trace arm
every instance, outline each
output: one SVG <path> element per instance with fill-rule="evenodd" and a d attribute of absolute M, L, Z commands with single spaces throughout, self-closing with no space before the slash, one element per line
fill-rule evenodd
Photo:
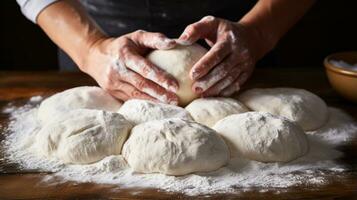
<path fill-rule="evenodd" d="M 121 36 L 117 38 L 108 37 L 91 19 L 77 1 L 69 0 L 63 0 L 52 3 L 40 12 L 36 19 L 39 25 L 54 42 L 70 56 L 83 72 L 87 73 L 95 79 L 101 87 L 117 98 L 124 101 L 131 98 L 147 99 L 155 101 L 177 104 L 178 100 L 174 93 L 178 87 L 177 81 L 145 59 L 142 55 L 146 53 L 149 49 L 164 49 L 171 48 L 176 45 L 175 41 L 167 38 L 163 35 L 159 33 L 153 33 L 142 31 L 138 31 Z"/>
<path fill-rule="evenodd" d="M 204 39 L 211 47 L 210 51 L 195 64 L 190 72 L 191 78 L 195 81 L 192 87 L 193 91 L 204 96 L 213 96 L 218 95 L 229 96 L 235 92 L 239 91 L 240 87 L 245 83 L 252 73 L 255 63 L 274 47 L 278 41 L 290 27 L 294 25 L 313 4 L 315 0 L 303 0 L 299 1 L 289 0 L 260 0 L 249 13 L 248 13 L 238 22 L 234 22 L 210 16 L 205 17 L 199 21 L 188 26 L 180 36 L 179 41 L 184 44 L 190 44 L 200 39 Z"/>
<path fill-rule="evenodd" d="M 264 48 L 262 48 L 262 52 L 259 54 L 263 55 L 267 52 L 271 50 L 285 33 L 305 14 L 310 7 L 314 4 L 315 0 L 302 0 L 298 1 L 292 0 L 260 0 L 253 8 L 253 9 L 244 16 L 239 22 L 244 25 L 254 28 L 265 42 L 264 43 Z"/>
<path fill-rule="evenodd" d="M 51 39 L 55 43 L 68 54 L 81 69 L 84 70 L 85 55 L 88 55 L 90 48 L 98 41 L 108 38 L 93 21 L 88 16 L 81 6 L 77 1 L 65 0 L 61 1 L 58 1 L 49 6 L 38 15 L 37 21 L 38 25 L 42 28 Z"/>

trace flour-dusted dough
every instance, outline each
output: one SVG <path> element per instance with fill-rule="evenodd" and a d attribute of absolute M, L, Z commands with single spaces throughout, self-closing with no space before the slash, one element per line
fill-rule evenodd
<path fill-rule="evenodd" d="M 152 121 L 135 126 L 132 130 L 129 138 L 123 146 L 123 154 L 128 163 L 134 171 L 144 173 L 161 173 L 171 175 L 182 175 L 197 172 L 210 171 L 218 169 L 227 163 L 229 158 L 229 150 L 225 143 L 215 131 L 207 127 L 194 122 L 176 118 Z"/>
<path fill-rule="evenodd" d="M 213 129 L 223 136 L 230 149 L 232 158 L 240 156 L 253 160 L 264 162 L 288 162 L 306 154 L 309 148 L 307 138 L 300 126 L 283 117 L 264 112 L 247 112 L 247 113 L 231 115 L 217 122 Z"/>
<path fill-rule="evenodd" d="M 56 158 L 65 163 L 87 164 L 98 161 L 109 155 L 116 155 L 121 153 L 121 149 L 132 127 L 131 123 L 118 113 L 107 112 L 107 111 L 83 109 L 76 109 L 68 112 L 43 126 L 36 136 L 35 148 L 39 154 L 51 158 Z"/>
<path fill-rule="evenodd" d="M 102 89 L 98 87 L 83 86 L 66 90 L 62 92 L 53 95 L 42 102 L 39 108 L 38 117 L 42 122 L 46 122 L 54 118 L 71 110 L 78 109 L 90 109 L 103 110 L 107 111 L 116 112 L 120 107 L 121 103 L 107 93 Z"/>
<path fill-rule="evenodd" d="M 179 100 L 180 105 L 186 105 L 194 99 L 198 97 L 191 89 L 192 83 L 193 83 L 189 76 L 189 72 L 192 67 L 208 50 L 197 44 L 189 46 L 179 46 L 175 48 L 167 50 L 155 50 L 148 55 L 147 57 L 152 63 L 161 68 L 170 74 L 178 80 L 180 87 L 177 93 Z"/>
<path fill-rule="evenodd" d="M 209 98 L 200 98 L 193 101 L 188 105 L 184 108 L 189 112 L 195 121 L 210 127 L 214 126 L 215 123 L 220 120 L 227 116 L 234 114 L 244 113 L 250 111 L 243 104 L 236 100 L 231 98 L 215 97 Z"/>
<path fill-rule="evenodd" d="M 188 112 L 184 109 L 180 107 L 172 105 L 160 103 L 152 102 L 152 101 L 136 99 L 132 99 L 125 102 L 119 110 L 118 113 L 122 114 L 124 117 L 134 124 L 138 124 L 150 121 L 171 118 L 179 118 L 183 119 L 192 120 L 192 118 Z"/>
<path fill-rule="evenodd" d="M 322 126 L 327 120 L 328 116 L 328 110 L 325 102 L 320 98 L 316 95 L 310 92 L 303 89 L 287 88 L 271 88 L 267 89 L 252 89 L 245 92 L 238 96 L 238 100 L 239 100 L 252 110 L 257 111 L 262 111 L 281 116 L 285 117 L 300 125 L 305 131 L 315 130 Z"/>

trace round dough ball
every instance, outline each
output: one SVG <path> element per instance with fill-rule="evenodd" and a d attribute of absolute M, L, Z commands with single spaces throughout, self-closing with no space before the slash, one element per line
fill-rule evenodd
<path fill-rule="evenodd" d="M 193 92 L 191 88 L 193 81 L 189 78 L 189 73 L 194 64 L 208 51 L 198 44 L 195 44 L 190 46 L 178 46 L 172 49 L 166 50 L 155 50 L 150 53 L 147 57 L 152 63 L 164 70 L 176 78 L 179 83 L 179 89 L 177 92 L 179 99 L 179 105 L 186 105 L 194 99 L 199 96 Z"/>
<path fill-rule="evenodd" d="M 252 110 L 257 111 L 261 111 L 268 112 L 272 114 L 282 116 L 287 118 L 298 124 L 306 131 L 310 131 L 315 130 L 319 128 L 327 121 L 328 115 L 328 111 L 326 103 L 320 98 L 316 95 L 310 92 L 303 89 L 287 88 L 270 88 L 268 89 L 252 89 L 245 92 L 241 94 L 238 98 L 239 100 Z"/>
<path fill-rule="evenodd" d="M 171 175 L 182 175 L 197 172 L 212 171 L 221 167 L 227 163 L 229 158 L 229 150 L 225 143 L 215 131 L 207 127 L 194 122 L 176 118 L 171 119 L 157 120 L 141 124 L 136 126 L 132 129 L 130 137 L 124 145 L 123 150 L 123 155 L 133 170 L 137 172 L 146 173 L 159 173 Z"/>
<path fill-rule="evenodd" d="M 247 112 L 247 113 L 231 115 L 217 122 L 213 129 L 223 136 L 230 149 L 232 158 L 241 156 L 253 160 L 264 162 L 287 162 L 293 160 L 306 154 L 309 148 L 307 138 L 303 130 L 298 125 L 283 117 L 277 116 L 264 112 Z"/>
<path fill-rule="evenodd" d="M 210 127 L 214 126 L 216 122 L 230 115 L 235 114 L 244 113 L 250 111 L 244 105 L 235 99 L 219 97 L 213 98 L 200 98 L 195 100 L 188 105 L 184 108 L 189 112 L 195 121 Z"/>
<path fill-rule="evenodd" d="M 38 112 L 38 117 L 40 121 L 45 122 L 55 117 L 56 116 L 64 114 L 70 110 L 79 109 L 90 109 L 103 110 L 107 111 L 116 112 L 120 108 L 121 104 L 113 97 L 107 93 L 102 89 L 98 87 L 83 86 L 70 89 L 64 91 L 53 95 L 43 101 L 40 106 Z"/>
<path fill-rule="evenodd" d="M 131 123 L 125 119 L 121 114 L 104 111 L 84 109 L 77 109 L 68 112 L 65 114 L 48 123 L 40 130 L 36 136 L 35 146 L 38 153 L 49 158 L 56 158 L 65 163 L 85 164 L 98 161 L 109 155 L 116 155 L 121 153 L 121 149 L 132 127 Z"/>
<path fill-rule="evenodd" d="M 192 120 L 192 118 L 188 112 L 184 109 L 180 107 L 172 105 L 160 103 L 156 103 L 151 101 L 145 100 L 136 99 L 132 99 L 125 102 L 119 110 L 118 113 L 122 114 L 125 118 L 134 124 L 138 124 L 150 121 L 171 118 L 179 118 L 183 119 Z"/>

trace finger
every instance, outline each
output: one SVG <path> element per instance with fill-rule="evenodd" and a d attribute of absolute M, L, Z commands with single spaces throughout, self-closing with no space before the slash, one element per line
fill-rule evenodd
<path fill-rule="evenodd" d="M 193 91 L 197 93 L 201 93 L 205 91 L 223 78 L 226 77 L 233 67 L 235 67 L 240 61 L 240 60 L 236 58 L 238 57 L 236 53 L 230 55 L 223 61 L 215 67 L 207 74 L 195 82 L 192 87 Z"/>
<path fill-rule="evenodd" d="M 242 73 L 238 78 L 238 81 L 240 85 L 242 85 L 247 81 L 250 76 L 251 72 L 244 72 L 246 73 Z"/>
<path fill-rule="evenodd" d="M 190 76 L 192 80 L 197 80 L 205 75 L 215 66 L 221 62 L 224 58 L 230 54 L 232 49 L 231 48 L 230 43 L 227 41 L 218 41 L 198 62 L 193 66 L 190 72 Z"/>
<path fill-rule="evenodd" d="M 173 93 L 167 91 L 163 88 L 157 84 L 145 78 L 125 67 L 124 64 L 120 64 L 120 69 L 116 75 L 118 80 L 122 80 L 128 83 L 129 83 L 139 90 L 155 98 L 164 103 L 177 104 L 178 102 L 178 97 Z M 121 85 L 117 85 L 113 87 L 116 87 L 118 90 Z"/>
<path fill-rule="evenodd" d="M 117 90 L 108 90 L 108 93 L 117 99 L 122 101 L 126 101 L 131 98 L 128 96 L 128 95 L 121 91 Z"/>
<path fill-rule="evenodd" d="M 137 44 L 141 46 L 148 47 L 154 49 L 170 49 L 176 46 L 176 40 L 168 38 L 164 34 L 160 33 L 147 32 L 142 30 L 138 30 L 132 34 L 131 39 Z"/>
<path fill-rule="evenodd" d="M 172 92 L 177 92 L 179 85 L 176 79 L 175 79 L 169 74 L 160 68 L 156 66 L 148 60 L 143 57 L 137 53 L 134 49 L 127 47 L 124 53 L 120 56 L 124 58 L 124 60 L 125 66 L 139 74 L 143 77 L 152 81 L 168 90 Z"/>
<path fill-rule="evenodd" d="M 199 21 L 194 23 L 187 26 L 177 41 L 177 43 L 181 44 L 182 45 L 190 45 L 194 43 L 199 39 L 207 37 L 210 33 L 211 35 L 213 31 L 217 27 L 218 23 L 216 19 L 212 16 L 206 16 Z"/>
<path fill-rule="evenodd" d="M 205 39 L 206 43 L 211 47 L 215 44 L 215 40 L 207 39 Z"/>
<path fill-rule="evenodd" d="M 223 90 L 222 91 L 220 94 L 221 96 L 225 96 L 226 97 L 230 96 L 236 92 L 238 92 L 240 89 L 240 84 L 238 80 L 238 77 L 232 84 Z"/>
<path fill-rule="evenodd" d="M 230 71 L 228 75 L 214 85 L 210 88 L 201 94 L 205 97 L 208 96 L 214 96 L 218 95 L 221 91 L 233 83 L 237 78 L 241 72 L 241 67 L 238 65 L 237 65 Z"/>
<path fill-rule="evenodd" d="M 125 101 L 129 99 L 144 99 L 157 102 L 159 101 L 155 98 L 135 88 L 135 87 L 128 83 L 122 82 L 120 82 L 120 87 L 116 87 L 119 89 L 115 90 L 111 90 L 109 91 L 113 96 L 118 97 Z"/>
<path fill-rule="evenodd" d="M 249 74 L 246 72 L 242 73 L 235 81 L 235 82 L 223 90 L 220 94 L 223 96 L 230 96 L 236 92 L 238 92 L 240 90 L 241 86 L 242 85 L 246 82 L 249 77 Z"/>

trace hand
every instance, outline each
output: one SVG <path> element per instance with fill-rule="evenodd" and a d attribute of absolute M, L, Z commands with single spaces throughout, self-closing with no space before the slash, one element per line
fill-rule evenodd
<path fill-rule="evenodd" d="M 95 79 L 100 86 L 118 99 L 124 101 L 132 98 L 152 100 L 153 101 L 174 104 L 178 104 L 178 99 L 175 93 L 179 87 L 177 81 L 164 71 L 154 65 L 143 57 L 150 49 L 168 49 L 175 46 L 176 42 L 159 33 L 153 33 L 140 30 L 117 38 L 105 38 L 95 41 L 89 48 L 88 52 L 83 56 L 83 60 L 80 68 Z"/>
<path fill-rule="evenodd" d="M 199 21 L 188 26 L 177 41 L 179 43 L 186 45 L 192 44 L 199 39 L 204 39 L 212 47 L 192 68 L 190 72 L 191 79 L 195 81 L 192 87 L 193 91 L 204 96 L 214 96 L 218 95 L 223 96 L 228 96 L 238 91 L 251 75 L 257 60 L 261 57 L 259 44 L 261 41 L 258 34 L 252 29 L 241 24 L 210 16 L 206 16 Z"/>

